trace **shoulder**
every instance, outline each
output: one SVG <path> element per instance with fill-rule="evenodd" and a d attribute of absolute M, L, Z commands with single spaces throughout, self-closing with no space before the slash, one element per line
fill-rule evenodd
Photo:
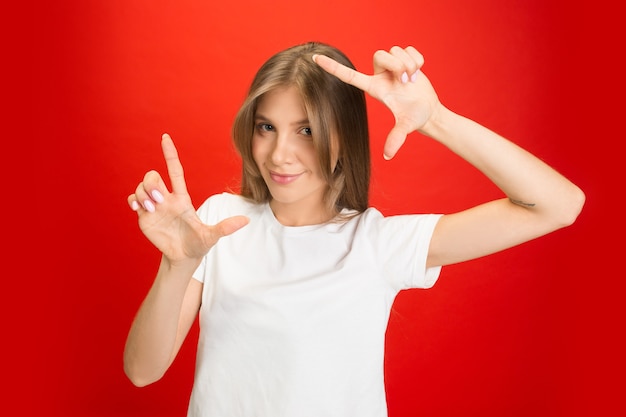
<path fill-rule="evenodd" d="M 217 204 L 229 206 L 234 206 L 243 207 L 254 206 L 258 205 L 258 204 L 238 194 L 231 193 L 227 192 L 222 192 L 224 193 L 215 194 L 209 197 L 205 200 L 205 204 Z"/>
<path fill-rule="evenodd" d="M 369 208 L 351 220 L 356 222 L 358 229 L 370 236 L 375 236 L 379 238 L 385 237 L 391 239 L 404 235 L 414 235 L 417 233 L 431 235 L 435 225 L 441 216 L 440 214 L 411 214 L 385 215 L 375 208 Z"/>
<path fill-rule="evenodd" d="M 226 192 L 215 194 L 207 198 L 198 209 L 198 214 L 203 221 L 207 222 L 215 222 L 227 217 L 238 215 L 243 215 L 254 216 L 255 213 L 260 213 L 264 205 L 252 201 L 240 195 Z"/>

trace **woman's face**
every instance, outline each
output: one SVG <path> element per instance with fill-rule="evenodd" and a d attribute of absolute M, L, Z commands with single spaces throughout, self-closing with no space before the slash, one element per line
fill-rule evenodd
<path fill-rule="evenodd" d="M 282 214 L 288 223 L 300 223 L 309 224 L 328 220 L 323 198 L 328 185 L 321 174 L 317 155 L 307 114 L 299 92 L 295 87 L 288 87 L 267 93 L 259 101 L 255 116 L 255 127 L 252 142 L 252 154 L 272 197 L 270 205 L 279 221 Z M 316 219 L 323 212 L 324 220 Z"/>

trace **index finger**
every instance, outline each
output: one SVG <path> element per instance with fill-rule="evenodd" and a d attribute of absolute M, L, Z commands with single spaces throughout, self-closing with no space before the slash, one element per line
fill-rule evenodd
<path fill-rule="evenodd" d="M 342 81 L 358 88 L 366 92 L 369 92 L 370 80 L 370 76 L 361 73 L 338 62 L 327 56 L 318 54 L 313 56 L 314 62 L 327 72 L 333 75 Z"/>
<path fill-rule="evenodd" d="M 168 173 L 171 183 L 173 193 L 187 193 L 186 184 L 184 177 L 184 173 L 182 165 L 180 162 L 177 151 L 171 138 L 167 133 L 162 135 L 162 140 L 161 144 L 163 153 L 166 163 Z"/>

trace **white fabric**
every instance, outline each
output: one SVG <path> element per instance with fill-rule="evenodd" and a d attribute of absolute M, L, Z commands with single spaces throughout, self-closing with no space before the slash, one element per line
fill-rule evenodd
<path fill-rule="evenodd" d="M 204 283 L 195 379 L 188 412 L 188 417 L 319 417 L 334 416 L 383 417 L 387 415 L 383 367 L 385 333 L 391 306 L 397 293 L 402 289 L 432 287 L 439 275 L 440 267 L 426 270 L 425 261 L 429 242 L 439 215 L 408 215 L 384 217 L 376 209 L 370 209 L 346 222 L 302 227 L 284 227 L 276 220 L 268 204 L 253 204 L 239 196 L 224 193 L 210 198 L 197 210 L 203 222 L 212 225 L 227 217 L 242 214 L 250 217 L 250 223 L 232 235 L 221 239 L 205 258 L 193 277 Z"/>

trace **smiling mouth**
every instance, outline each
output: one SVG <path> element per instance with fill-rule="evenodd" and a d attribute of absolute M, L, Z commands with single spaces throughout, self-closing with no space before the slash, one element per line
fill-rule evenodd
<path fill-rule="evenodd" d="M 285 185 L 290 183 L 294 181 L 298 178 L 299 178 L 301 174 L 280 174 L 270 171 L 270 176 L 273 181 L 278 184 Z"/>

